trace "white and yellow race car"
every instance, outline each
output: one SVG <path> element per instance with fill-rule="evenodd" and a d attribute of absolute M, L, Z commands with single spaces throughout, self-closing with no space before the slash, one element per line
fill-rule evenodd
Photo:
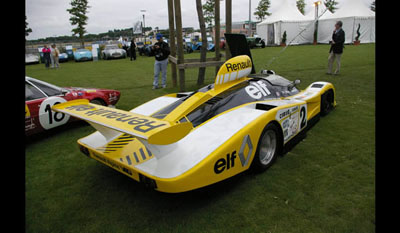
<path fill-rule="evenodd" d="M 214 83 L 192 92 L 169 94 L 152 100 L 128 111 L 111 108 L 90 103 L 86 100 L 75 100 L 52 106 L 53 111 L 61 112 L 85 120 L 98 131 L 78 140 L 80 150 L 86 155 L 120 172 L 161 192 L 175 193 L 197 189 L 226 179 L 251 168 L 260 171 L 266 170 L 283 151 L 285 147 L 298 138 L 322 116 L 327 114 L 336 106 L 334 85 L 327 82 L 314 82 L 301 92 L 296 87 L 299 81 L 292 82 L 270 71 L 264 71 L 260 74 L 251 74 L 252 62 L 248 55 L 232 57 L 221 66 Z"/>

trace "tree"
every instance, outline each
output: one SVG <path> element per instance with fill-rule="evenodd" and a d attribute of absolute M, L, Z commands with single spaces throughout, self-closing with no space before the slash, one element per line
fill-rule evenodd
<path fill-rule="evenodd" d="M 305 4 L 306 5 L 304 1 L 305 0 L 297 0 L 296 3 L 298 9 L 304 16 L 305 11 L 304 13 Z"/>
<path fill-rule="evenodd" d="M 204 20 L 207 25 L 207 28 L 209 28 L 211 32 L 211 30 L 213 25 L 213 23 L 215 16 L 214 12 L 215 4 L 215 0 L 206 0 L 205 4 L 203 5 L 202 6 L 203 10 L 203 14 Z"/>
<path fill-rule="evenodd" d="M 374 0 L 371 4 L 370 9 L 375 12 L 375 2 Z"/>
<path fill-rule="evenodd" d="M 266 16 L 270 16 L 272 14 L 268 12 L 268 10 L 270 6 L 270 1 L 268 0 L 260 0 L 259 4 L 258 5 L 254 14 L 258 20 L 263 21 Z"/>
<path fill-rule="evenodd" d="M 71 14 L 70 20 L 72 26 L 77 25 L 75 26 L 77 27 L 72 29 L 73 35 L 78 35 L 81 42 L 81 46 L 84 47 L 84 35 L 87 31 L 85 29 L 85 25 L 87 25 L 87 22 L 88 18 L 85 13 L 88 13 L 88 8 L 90 8 L 90 6 L 88 6 L 88 0 L 73 0 L 70 2 L 71 8 L 66 10 Z"/>
<path fill-rule="evenodd" d="M 31 34 L 32 30 L 32 29 L 28 27 L 27 16 L 25 16 L 25 36 L 28 36 L 30 32 Z"/>
<path fill-rule="evenodd" d="M 205 23 L 205 19 L 203 15 L 203 11 L 202 7 L 201 0 L 196 0 L 196 7 L 199 21 L 201 34 L 202 40 L 202 44 L 200 54 L 200 62 L 206 62 L 207 43 L 207 39 Z M 197 85 L 202 85 L 204 84 L 205 72 L 206 67 L 200 67 L 199 70 L 198 76 Z"/>
<path fill-rule="evenodd" d="M 335 13 L 335 12 L 338 8 L 336 6 L 338 3 L 334 0 L 325 0 L 324 5 L 325 3 L 326 8 L 328 8 L 328 9 L 331 13 Z"/>

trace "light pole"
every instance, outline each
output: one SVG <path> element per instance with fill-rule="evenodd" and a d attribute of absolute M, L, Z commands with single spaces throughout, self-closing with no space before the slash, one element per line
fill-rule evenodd
<path fill-rule="evenodd" d="M 142 28 L 144 39 L 144 44 L 146 44 L 145 28 L 145 14 L 146 10 L 141 10 L 139 11 L 143 13 L 143 28 Z"/>
<path fill-rule="evenodd" d="M 251 0 L 249 0 L 249 23 L 247 24 L 249 24 L 248 28 L 249 32 L 249 37 L 251 37 Z"/>

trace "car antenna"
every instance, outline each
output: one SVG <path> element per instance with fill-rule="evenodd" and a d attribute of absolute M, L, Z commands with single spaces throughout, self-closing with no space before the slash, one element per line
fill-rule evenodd
<path fill-rule="evenodd" d="M 311 22 L 302 30 L 283 48 L 280 51 L 276 56 L 272 57 L 264 67 L 265 67 L 265 69 L 271 65 L 274 60 L 280 56 L 293 41 L 306 30 L 312 25 L 314 25 L 317 20 L 323 15 L 324 15 L 328 8 L 325 8 L 321 15 L 320 15 L 315 19 Z"/>

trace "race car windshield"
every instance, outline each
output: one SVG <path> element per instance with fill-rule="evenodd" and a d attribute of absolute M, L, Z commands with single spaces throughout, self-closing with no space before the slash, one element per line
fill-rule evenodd
<path fill-rule="evenodd" d="M 250 81 L 241 83 L 225 91 L 209 100 L 203 104 L 187 115 L 187 119 L 192 123 L 194 127 L 195 127 L 206 121 L 211 118 L 224 112 L 235 107 L 248 103 L 260 100 L 271 99 L 277 98 L 275 91 L 266 80 L 251 80 Z M 258 88 L 263 88 L 264 85 L 264 88 L 269 88 L 268 92 Z M 183 118 L 179 121 L 185 122 L 186 118 Z"/>

